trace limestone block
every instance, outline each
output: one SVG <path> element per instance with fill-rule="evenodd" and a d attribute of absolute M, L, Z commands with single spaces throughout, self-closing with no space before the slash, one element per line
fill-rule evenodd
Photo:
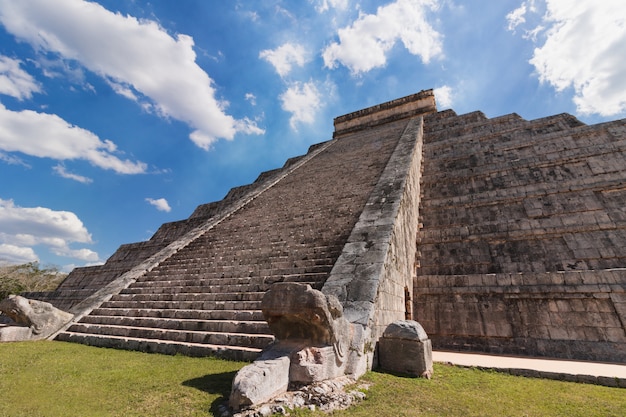
<path fill-rule="evenodd" d="M 290 381 L 300 384 L 308 384 L 336 378 L 344 375 L 345 363 L 338 363 L 333 346 L 325 346 L 323 347 L 307 347 L 291 354 L 291 363 L 289 375 Z"/>
<path fill-rule="evenodd" d="M 0 342 L 24 341 L 32 339 L 32 331 L 29 327 L 21 326 L 8 326 L 0 328 Z"/>
<path fill-rule="evenodd" d="M 18 295 L 11 295 L 0 302 L 0 312 L 12 319 L 15 325 L 10 325 L 6 327 L 0 328 L 0 341 L 18 341 L 46 339 L 57 331 L 63 326 L 72 320 L 73 315 L 56 308 L 49 303 L 36 300 L 30 300 Z"/>
<path fill-rule="evenodd" d="M 281 356 L 275 352 L 269 351 L 263 356 L 251 364 L 244 367 L 237 373 L 233 382 L 231 393 L 229 400 L 229 405 L 233 410 L 238 411 L 249 407 L 253 405 L 261 404 L 268 401 L 272 398 L 287 391 L 289 383 L 289 378 L 290 360 L 288 355 Z"/>
<path fill-rule="evenodd" d="M 381 368 L 389 371 L 430 378 L 433 372 L 432 349 L 431 342 L 421 325 L 417 322 L 409 320 L 395 321 L 387 327 L 382 337 L 379 341 L 379 363 Z"/>

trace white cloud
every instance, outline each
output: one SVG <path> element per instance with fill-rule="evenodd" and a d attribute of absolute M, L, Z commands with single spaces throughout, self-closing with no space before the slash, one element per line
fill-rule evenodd
<path fill-rule="evenodd" d="M 56 165 L 58 166 L 53 167 L 54 172 L 55 172 L 60 176 L 63 178 L 70 179 L 86 184 L 92 183 L 93 181 L 92 179 L 87 177 L 71 173 L 66 170 L 64 166 L 60 165 Z"/>
<path fill-rule="evenodd" d="M 349 0 L 311 0 L 316 6 L 316 10 L 320 13 L 328 11 L 331 7 L 339 10 L 343 10 L 347 9 L 349 4 Z"/>
<path fill-rule="evenodd" d="M 433 90 L 437 104 L 438 109 L 441 110 L 446 109 L 452 107 L 453 99 L 453 95 L 451 87 L 446 85 L 441 87 L 436 88 Z"/>
<path fill-rule="evenodd" d="M 252 106 L 256 106 L 256 97 L 254 94 L 250 93 L 246 93 L 245 96 L 245 100 L 249 102 Z"/>
<path fill-rule="evenodd" d="M 506 15 L 506 19 L 508 22 L 508 30 L 514 32 L 517 27 L 525 23 L 526 23 L 526 18 L 529 13 L 537 13 L 538 9 L 536 4 L 536 0 L 527 0 L 522 3 L 518 8 L 512 11 Z"/>
<path fill-rule="evenodd" d="M 378 8 L 376 14 L 370 15 L 362 15 L 350 26 L 338 30 L 339 41 L 331 44 L 322 52 L 326 68 L 335 68 L 339 62 L 349 68 L 353 74 L 359 74 L 378 67 L 385 67 L 387 59 L 387 54 L 398 41 L 402 42 L 405 47 L 411 54 L 420 56 L 424 63 L 428 63 L 431 59 L 442 55 L 441 35 L 429 24 L 426 15 L 428 9 L 433 10 L 437 8 L 437 2 L 433 0 L 397 0 L 392 3 Z"/>
<path fill-rule="evenodd" d="M 291 84 L 290 86 L 280 97 L 282 104 L 282 109 L 293 114 L 290 118 L 290 125 L 292 129 L 297 130 L 297 123 L 303 123 L 310 124 L 314 122 L 317 110 L 321 109 L 321 94 L 313 81 L 305 83 L 297 82 Z"/>
<path fill-rule="evenodd" d="M 0 152 L 0 161 L 2 161 L 10 165 L 20 165 L 26 168 L 30 168 L 32 167 L 20 158 L 14 155 L 11 155 Z"/>
<path fill-rule="evenodd" d="M 520 7 L 514 10 L 507 14 L 506 18 L 508 22 L 508 30 L 513 31 L 521 24 L 525 23 L 526 19 L 525 17 L 527 10 L 526 1 Z"/>
<path fill-rule="evenodd" d="M 190 36 L 179 34 L 173 37 L 155 22 L 112 13 L 96 3 L 74 0 L 22 0 L 18 2 L 11 0 L 0 0 L 0 21 L 10 33 L 40 50 L 59 54 L 62 58 L 79 62 L 91 71 L 127 89 L 119 92 L 128 92 L 131 87 L 154 102 L 155 109 L 159 114 L 185 122 L 195 129 L 189 137 L 198 146 L 207 150 L 217 138 L 232 139 L 237 132 L 256 133 L 263 132 L 248 119 L 236 120 L 225 112 L 226 104 L 217 99 L 212 79 L 195 63 L 194 41 Z"/>
<path fill-rule="evenodd" d="M 291 71 L 293 64 L 302 67 L 307 61 L 305 48 L 302 45 L 289 43 L 286 43 L 273 50 L 264 50 L 260 52 L 259 57 L 271 63 L 279 75 L 283 77 Z"/>
<path fill-rule="evenodd" d="M 8 152 L 18 152 L 37 157 L 64 160 L 82 159 L 88 161 L 93 165 L 105 169 L 109 169 L 122 174 L 135 174 L 145 172 L 147 167 L 145 163 L 119 159 L 113 154 L 116 150 L 115 144 L 107 140 L 101 141 L 94 133 L 73 125 L 55 115 L 26 110 L 16 112 L 8 110 L 0 102 L 0 150 Z"/>
<path fill-rule="evenodd" d="M 31 98 L 33 93 L 41 92 L 41 87 L 30 74 L 20 68 L 21 61 L 0 55 L 0 94 L 8 95 L 17 98 L 18 100 L 22 100 Z"/>
<path fill-rule="evenodd" d="M 536 48 L 530 62 L 535 67 L 541 82 L 549 83 L 558 91 L 574 88 L 574 100 L 580 114 L 598 114 L 602 116 L 612 116 L 626 111 L 626 33 L 626 9 L 622 0 L 580 0 L 573 2 L 566 0 L 547 0 L 546 5 L 546 12 L 540 25 L 526 32 L 535 35 L 526 39 L 541 38 L 544 42 Z"/>
<path fill-rule="evenodd" d="M 154 199 L 150 198 L 146 198 L 145 200 L 152 205 L 157 208 L 157 210 L 166 212 L 170 212 L 171 208 L 165 198 Z"/>
<path fill-rule="evenodd" d="M 0 200 L 0 243 L 2 247 L 0 251 L 0 257 L 15 258 L 21 256 L 25 258 L 30 257 L 30 260 L 35 260 L 36 256 L 32 246 L 39 245 L 45 246 L 52 252 L 58 255 L 80 259 L 86 261 L 98 261 L 97 253 L 86 248 L 76 249 L 69 248 L 71 243 L 92 243 L 92 239 L 82 222 L 74 213 L 66 211 L 57 211 L 42 207 L 35 207 L 29 208 L 16 206 L 12 200 Z"/>
<path fill-rule="evenodd" d="M 139 102 L 139 99 L 129 86 L 117 83 L 111 80 L 108 80 L 108 83 L 111 88 L 118 94 L 132 101 Z"/>
<path fill-rule="evenodd" d="M 12 264 L 20 264 L 39 261 L 39 259 L 35 253 L 32 248 L 24 247 L 17 246 L 3 243 L 4 244 L 0 244 L 0 265 L 5 263 Z"/>

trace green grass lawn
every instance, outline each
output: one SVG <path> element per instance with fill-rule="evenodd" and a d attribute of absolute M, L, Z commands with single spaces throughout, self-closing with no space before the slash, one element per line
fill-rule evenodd
<path fill-rule="evenodd" d="M 0 343 L 0 417 L 140 416 L 145 417 L 176 416 L 213 416 L 213 410 L 229 395 L 231 382 L 236 372 L 244 363 L 213 359 L 158 355 L 98 348 L 61 342 Z M 332 416 L 588 416 L 626 416 L 626 390 L 599 386 L 519 377 L 494 372 L 435 364 L 435 376 L 430 380 L 407 378 L 374 372 L 369 373 L 363 378 L 372 383 L 364 402 L 348 410 L 337 412 Z M 325 415 L 299 411 L 298 416 Z"/>

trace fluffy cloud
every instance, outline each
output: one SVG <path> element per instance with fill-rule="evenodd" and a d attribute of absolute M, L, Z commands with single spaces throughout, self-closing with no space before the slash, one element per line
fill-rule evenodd
<path fill-rule="evenodd" d="M 427 63 L 433 58 L 442 55 L 441 35 L 431 27 L 426 17 L 427 10 L 434 10 L 437 6 L 436 0 L 397 0 L 393 3 L 378 8 L 376 14 L 370 15 L 361 15 L 351 26 L 343 28 L 338 31 L 339 41 L 331 44 L 322 52 L 326 68 L 335 68 L 339 62 L 349 68 L 353 74 L 359 74 L 386 65 L 387 54 L 399 40 L 411 54 L 420 56 L 423 62 Z"/>
<path fill-rule="evenodd" d="M 64 160 L 83 159 L 100 168 L 112 170 L 118 173 L 127 174 L 144 173 L 147 167 L 144 163 L 120 159 L 114 155 L 116 148 L 115 144 L 108 140 L 102 141 L 93 133 L 79 127 L 72 125 L 55 115 L 26 110 L 17 112 L 8 110 L 0 103 L 0 150 L 8 152 L 18 152 L 37 157 Z"/>
<path fill-rule="evenodd" d="M 293 114 L 290 119 L 290 126 L 296 131 L 298 123 L 305 123 L 310 124 L 314 122 L 316 113 L 321 107 L 321 95 L 314 82 L 311 81 L 306 83 L 296 82 L 291 85 L 280 97 L 282 104 L 282 109 Z"/>
<path fill-rule="evenodd" d="M 506 18 L 508 22 L 508 30 L 515 31 L 517 27 L 525 23 L 526 23 L 526 16 L 530 13 L 537 13 L 538 11 L 534 0 L 525 1 L 516 9 L 507 14 Z"/>
<path fill-rule="evenodd" d="M 191 140 L 199 147 L 207 150 L 217 138 L 232 139 L 237 132 L 260 134 L 264 132 L 248 119 L 237 120 L 225 113 L 226 104 L 217 99 L 212 79 L 195 63 L 194 41 L 190 36 L 179 34 L 173 37 L 155 22 L 113 13 L 95 3 L 76 0 L 26 0 L 20 1 L 0 0 L 0 21 L 8 32 L 32 45 L 43 52 L 59 54 L 62 58 L 79 62 L 88 69 L 117 85 L 116 90 L 128 97 L 142 95 L 153 102 L 155 110 L 161 115 L 183 121 L 195 129 L 190 135 Z"/>
<path fill-rule="evenodd" d="M 607 0 L 600 2 L 593 0 L 580 0 L 573 2 L 566 0 L 549 0 L 545 2 L 546 12 L 539 26 L 526 30 L 527 39 L 541 39 L 543 43 L 537 46 L 529 62 L 535 67 L 541 82 L 549 83 L 559 92 L 573 87 L 577 111 L 582 114 L 598 114 L 602 116 L 612 116 L 626 111 L 626 62 L 623 58 L 626 54 L 626 10 L 622 0 Z M 528 5 L 533 4 L 526 2 L 509 16 L 509 28 L 514 28 L 526 21 L 523 13 L 534 11 Z"/>
<path fill-rule="evenodd" d="M 157 208 L 157 210 L 166 212 L 170 212 L 171 208 L 169 204 L 165 198 L 154 199 L 150 198 L 146 198 L 146 201 L 150 204 Z"/>
<path fill-rule="evenodd" d="M 346 10 L 349 4 L 349 0 L 312 0 L 316 5 L 316 10 L 321 13 L 328 11 L 331 7 L 340 10 Z"/>
<path fill-rule="evenodd" d="M 16 245 L 4 244 L 0 244 L 0 265 L 7 263 L 10 264 L 20 264 L 32 262 L 39 261 L 39 259 L 32 248 L 15 246 Z"/>
<path fill-rule="evenodd" d="M 31 98 L 33 93 L 41 92 L 41 87 L 30 74 L 20 68 L 21 61 L 0 55 L 0 93 L 14 97 L 20 100 Z"/>
<path fill-rule="evenodd" d="M 441 110 L 451 107 L 453 102 L 453 95 L 451 87 L 447 86 L 448 85 L 436 88 L 433 90 L 437 104 L 438 109 Z"/>
<path fill-rule="evenodd" d="M 16 206 L 12 200 L 0 200 L 0 259 L 21 262 L 38 260 L 32 246 L 41 245 L 45 246 L 56 255 L 75 258 L 85 261 L 98 261 L 97 253 L 86 248 L 76 249 L 69 248 L 71 243 L 92 243 L 91 236 L 81 221 L 74 213 L 65 211 L 55 211 L 48 208 L 40 207 L 27 208 Z"/>
<path fill-rule="evenodd" d="M 278 74 L 282 77 L 286 76 L 292 69 L 292 65 L 296 65 L 302 67 L 306 62 L 306 52 L 303 46 L 296 44 L 286 43 L 273 50 L 264 50 L 260 52 L 259 57 L 271 63 L 274 67 Z"/>

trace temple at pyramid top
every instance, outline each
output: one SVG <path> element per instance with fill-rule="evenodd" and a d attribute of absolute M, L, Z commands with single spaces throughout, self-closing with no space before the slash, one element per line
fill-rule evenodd
<path fill-rule="evenodd" d="M 435 112 L 437 111 L 433 90 L 426 90 L 415 94 L 383 103 L 347 114 L 334 119 L 335 137 L 351 132 L 402 119 Z"/>
<path fill-rule="evenodd" d="M 528 121 L 516 114 L 489 118 L 479 111 L 460 115 L 451 110 L 438 111 L 432 89 L 335 118 L 333 138 L 311 147 L 306 155 L 287 160 L 283 167 L 260 174 L 254 183 L 232 189 L 222 200 L 199 205 L 189 218 L 162 225 L 149 241 L 122 245 L 102 266 L 75 269 L 55 292 L 28 294 L 76 314 L 74 322 L 55 337 L 61 340 L 144 351 L 252 359 L 274 340 L 260 307 L 265 293 L 277 283 L 302 283 L 337 299 L 348 322 L 362 330 L 367 342 L 368 367 L 374 365 L 377 341 L 389 323 L 402 319 L 418 320 L 433 342 L 433 348 L 619 362 L 626 362 L 626 177 L 622 161 L 626 150 L 626 120 L 588 126 L 567 113 Z"/>

